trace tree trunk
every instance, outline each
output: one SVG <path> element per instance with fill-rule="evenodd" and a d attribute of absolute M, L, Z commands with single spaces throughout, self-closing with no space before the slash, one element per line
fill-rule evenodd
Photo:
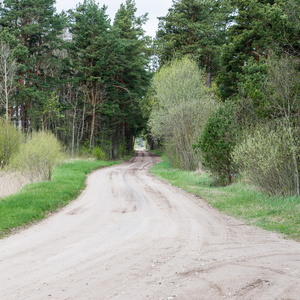
<path fill-rule="evenodd" d="M 294 177 L 295 175 L 295 192 L 298 197 L 299 197 L 300 194 L 299 189 L 299 175 L 298 168 L 297 157 L 296 150 L 297 148 L 293 141 L 294 141 L 294 139 L 293 135 L 291 131 L 292 130 L 289 123 L 289 133 L 292 145 L 291 146 L 292 153 L 294 166 L 295 172 Z"/>
<path fill-rule="evenodd" d="M 124 158 L 125 154 L 125 122 L 122 122 L 122 149 L 123 147 L 122 151 L 122 155 Z"/>
<path fill-rule="evenodd" d="M 211 86 L 211 64 L 212 60 L 211 55 L 208 55 L 206 59 L 206 63 L 205 78 L 205 85 L 210 88 Z"/>
<path fill-rule="evenodd" d="M 5 74 L 4 79 L 5 88 L 4 86 L 5 90 L 5 95 L 6 101 L 5 99 L 6 113 L 6 120 L 8 123 L 8 92 L 7 79 L 8 81 L 7 76 L 7 69 L 6 60 L 4 63 L 4 70 Z"/>
<path fill-rule="evenodd" d="M 75 125 L 76 115 L 77 109 L 75 105 L 73 117 L 72 128 L 72 146 L 71 144 L 72 158 L 74 155 L 75 139 Z"/>
<path fill-rule="evenodd" d="M 118 139 L 119 127 L 117 124 L 114 135 L 113 136 L 113 145 L 112 158 L 114 159 L 118 158 Z"/>
<path fill-rule="evenodd" d="M 91 122 L 91 127 L 90 142 L 90 148 L 93 149 L 94 149 L 94 135 L 95 119 L 95 102 L 93 105 L 92 119 Z"/>
<path fill-rule="evenodd" d="M 25 109 L 25 105 L 23 104 L 21 104 L 20 109 L 21 122 L 21 126 L 24 131 L 26 131 L 26 122 Z"/>
<path fill-rule="evenodd" d="M 84 105 L 82 113 L 82 121 L 81 132 L 80 129 L 80 125 L 79 127 L 77 137 L 77 151 L 79 154 L 80 146 L 80 142 L 82 139 L 84 134 L 85 120 L 85 103 L 84 101 Z"/>

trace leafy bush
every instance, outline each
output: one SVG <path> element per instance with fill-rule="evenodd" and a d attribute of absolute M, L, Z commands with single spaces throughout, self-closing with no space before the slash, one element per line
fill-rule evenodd
<path fill-rule="evenodd" d="M 96 159 L 101 160 L 107 160 L 107 156 L 104 150 L 103 150 L 99 147 L 95 147 L 93 150 L 93 154 Z"/>
<path fill-rule="evenodd" d="M 236 144 L 236 140 L 238 135 L 238 125 L 236 120 L 234 104 L 228 101 L 220 106 L 218 110 L 211 115 L 203 130 L 199 143 L 195 145 L 195 148 L 200 148 L 204 166 L 208 168 L 220 181 L 220 183 L 225 184 L 232 182 L 232 175 L 237 172 L 232 160 L 231 153 Z"/>
<path fill-rule="evenodd" d="M 2 167 L 7 164 L 8 164 L 10 157 L 16 152 L 17 152 L 22 141 L 23 136 L 21 131 L 12 126 L 11 124 L 1 118 L 0 119 L 0 166 Z"/>
<path fill-rule="evenodd" d="M 45 131 L 41 131 L 39 132 L 35 132 L 28 138 L 26 142 L 20 146 L 19 151 L 12 156 L 10 164 L 11 168 L 19 171 L 27 176 L 29 176 L 32 181 L 37 180 L 51 180 L 51 177 L 53 169 L 61 160 L 63 158 L 62 147 L 60 143 L 52 133 Z"/>
<path fill-rule="evenodd" d="M 270 194 L 292 195 L 295 194 L 297 181 L 295 175 L 299 172 L 295 169 L 294 154 L 297 153 L 297 162 L 300 158 L 298 149 L 296 152 L 294 148 L 299 149 L 299 135 L 294 128 L 291 136 L 290 128 L 280 124 L 274 126 L 270 125 L 262 125 L 251 134 L 246 135 L 244 141 L 235 148 L 233 152 L 233 159 L 239 167 L 249 179 L 253 183 Z"/>

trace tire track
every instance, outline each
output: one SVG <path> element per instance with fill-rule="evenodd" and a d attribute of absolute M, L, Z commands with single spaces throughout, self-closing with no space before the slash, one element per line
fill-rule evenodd
<path fill-rule="evenodd" d="M 160 159 L 148 152 L 138 151 L 131 161 L 117 166 L 96 171 L 88 177 L 87 188 L 80 197 L 62 210 L 40 223 L 17 234 L 0 240 L 0 299 L 56 299 L 129 299 L 288 299 L 299 299 L 298 289 L 300 282 L 300 250 L 299 243 L 281 239 L 278 235 L 245 225 L 243 222 L 219 213 L 200 199 L 159 180 L 148 174 L 148 170 Z"/>

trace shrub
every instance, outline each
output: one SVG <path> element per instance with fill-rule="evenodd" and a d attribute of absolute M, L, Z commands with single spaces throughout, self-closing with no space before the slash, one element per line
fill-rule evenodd
<path fill-rule="evenodd" d="M 2 167 L 7 164 L 8 164 L 10 158 L 14 153 L 18 151 L 20 145 L 23 137 L 21 131 L 14 127 L 9 123 L 1 118 L 0 119 L 0 166 Z"/>
<path fill-rule="evenodd" d="M 193 147 L 200 148 L 202 157 L 202 164 L 206 167 L 218 178 L 220 183 L 225 184 L 232 182 L 232 175 L 237 171 L 232 161 L 231 152 L 235 146 L 238 133 L 238 125 L 236 119 L 234 104 L 228 101 L 226 103 L 222 104 L 216 112 L 211 115 L 205 126 L 198 144 Z"/>
<path fill-rule="evenodd" d="M 256 185 L 270 194 L 292 195 L 295 194 L 296 188 L 295 165 L 294 162 L 295 144 L 298 150 L 299 148 L 299 141 L 294 128 L 292 136 L 290 133 L 291 128 L 278 124 L 274 126 L 270 125 L 262 125 L 251 134 L 246 135 L 244 141 L 235 148 L 232 155 L 234 160 L 239 167 L 240 170 L 244 172 L 248 179 Z M 299 150 L 297 152 L 297 162 L 300 159 Z"/>
<path fill-rule="evenodd" d="M 41 131 L 39 132 L 35 132 L 28 138 L 26 142 L 20 146 L 19 150 L 12 158 L 10 164 L 11 168 L 19 171 L 27 176 L 29 176 L 32 181 L 37 180 L 51 180 L 51 177 L 53 169 L 60 162 L 63 157 L 62 151 L 62 147 L 60 143 L 52 133 L 45 131 Z"/>
<path fill-rule="evenodd" d="M 107 160 L 107 156 L 104 150 L 103 150 L 99 147 L 95 147 L 93 150 L 93 154 L 96 159 L 101 160 Z"/>

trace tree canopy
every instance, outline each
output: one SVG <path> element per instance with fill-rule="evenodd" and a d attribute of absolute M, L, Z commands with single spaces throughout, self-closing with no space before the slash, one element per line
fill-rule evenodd
<path fill-rule="evenodd" d="M 10 79 L 11 90 L 7 95 L 9 101 L 2 97 L 0 110 L 1 114 L 5 112 L 16 126 L 21 126 L 25 132 L 34 130 L 47 129 L 54 132 L 74 151 L 84 145 L 91 149 L 98 145 L 105 150 L 109 158 L 130 152 L 133 148 L 133 139 L 142 129 L 144 122 L 139 106 L 140 99 L 145 96 L 150 79 L 149 59 L 151 52 L 150 38 L 146 36 L 142 27 L 147 20 L 146 15 L 137 17 L 135 1 L 128 0 L 120 6 L 113 22 L 107 15 L 107 6 L 100 7 L 94 0 L 85 0 L 74 9 L 65 13 L 57 14 L 54 7 L 55 0 L 6 0 L 1 4 L 0 15 L 0 39 L 8 50 L 9 62 L 16 62 L 16 68 L 8 68 L 13 73 Z"/>

